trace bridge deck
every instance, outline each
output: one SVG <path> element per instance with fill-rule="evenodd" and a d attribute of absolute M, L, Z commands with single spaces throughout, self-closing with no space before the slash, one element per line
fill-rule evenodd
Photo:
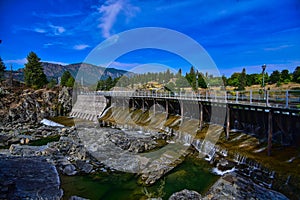
<path fill-rule="evenodd" d="M 235 92 L 223 91 L 206 91 L 204 94 L 202 93 L 197 94 L 192 92 L 186 93 L 170 93 L 172 92 L 164 93 L 160 92 L 134 91 L 96 91 L 98 92 L 84 93 L 91 95 L 100 95 L 114 97 L 140 98 L 152 98 L 182 100 L 200 101 L 204 102 L 217 103 L 222 103 L 238 105 L 245 106 L 250 106 L 264 108 L 279 108 L 289 110 L 300 110 L 300 91 L 267 91 L 264 93 L 259 93 L 259 91 L 244 91 L 240 92 L 236 91 Z"/>

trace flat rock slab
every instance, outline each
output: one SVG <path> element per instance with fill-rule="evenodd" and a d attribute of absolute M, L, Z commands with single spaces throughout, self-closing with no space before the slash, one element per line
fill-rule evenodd
<path fill-rule="evenodd" d="M 58 173 L 55 167 L 51 164 L 47 162 L 45 158 L 41 157 L 16 157 L 8 156 L 10 157 L 0 155 L 0 199 L 60 199 L 63 193 L 60 187 L 60 182 Z"/>
<path fill-rule="evenodd" d="M 288 200 L 288 198 L 282 194 L 278 192 L 264 187 L 256 184 L 248 177 L 244 177 L 234 172 L 223 175 L 213 186 L 212 186 L 204 198 L 201 199 L 206 200 L 216 200 L 223 199 L 221 200 L 244 199 L 269 199 L 284 200 Z"/>

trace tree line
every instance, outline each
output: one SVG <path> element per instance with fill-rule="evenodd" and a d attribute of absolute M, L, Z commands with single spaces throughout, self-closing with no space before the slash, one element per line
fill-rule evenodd
<path fill-rule="evenodd" d="M 104 80 L 100 80 L 97 85 L 97 90 L 109 90 L 114 87 L 129 87 L 134 88 L 134 85 L 139 84 L 145 84 L 152 81 L 158 82 L 173 91 L 178 91 L 183 88 L 191 87 L 195 91 L 199 88 L 204 89 L 213 86 L 231 86 L 240 91 L 245 89 L 245 87 L 255 85 L 261 85 L 263 88 L 262 81 L 264 77 L 264 84 L 272 84 L 276 83 L 277 86 L 291 82 L 300 83 L 300 65 L 295 69 L 293 73 L 291 73 L 286 69 L 281 71 L 277 70 L 273 71 L 269 76 L 268 73 L 261 74 L 255 73 L 251 74 L 247 74 L 245 68 L 242 69 L 242 72 L 236 72 L 232 74 L 229 78 L 223 75 L 222 77 L 217 77 L 199 72 L 192 66 L 189 71 L 184 76 L 181 69 L 175 74 L 168 69 L 163 72 L 148 73 L 142 74 L 137 74 L 132 77 L 128 77 L 124 76 L 114 79 L 114 80 L 110 77 Z"/>
<path fill-rule="evenodd" d="M 300 66 L 297 66 L 293 73 L 290 73 L 289 70 L 285 69 L 281 71 L 277 70 L 273 71 L 269 76 L 268 73 L 263 74 L 261 73 L 247 74 L 245 69 L 244 67 L 241 73 L 234 72 L 227 80 L 227 77 L 223 78 L 225 87 L 226 86 L 232 86 L 236 88 L 238 90 L 244 90 L 246 86 L 259 85 L 263 86 L 266 85 L 266 83 L 271 84 L 276 84 L 276 86 L 280 86 L 282 84 L 286 84 L 291 82 L 300 83 Z M 264 80 L 264 85 L 263 84 L 263 78 Z"/>
<path fill-rule="evenodd" d="M 297 67 L 292 74 L 286 69 L 281 71 L 277 70 L 273 71 L 270 75 L 261 73 L 247 74 L 244 67 L 241 72 L 235 72 L 228 78 L 223 75 L 222 77 L 215 77 L 212 75 L 200 73 L 192 66 L 189 71 L 184 76 L 180 68 L 176 74 L 172 72 L 168 69 L 163 72 L 150 72 L 143 74 L 137 74 L 131 77 L 123 76 L 113 79 L 110 77 L 104 80 L 99 80 L 96 85 L 96 90 L 109 90 L 114 87 L 129 87 L 133 88 L 137 84 L 142 85 L 152 81 L 158 82 L 173 91 L 179 90 L 183 88 L 191 87 L 194 91 L 200 88 L 204 89 L 213 86 L 233 86 L 237 90 L 245 90 L 245 87 L 258 84 L 262 85 L 262 79 L 264 78 L 264 83 L 274 84 L 275 82 L 277 86 L 291 82 L 300 83 L 300 66 Z M 25 84 L 30 87 L 38 89 L 44 87 L 53 87 L 57 84 L 57 80 L 54 79 L 48 80 L 43 70 L 41 60 L 35 52 L 30 52 L 27 57 L 27 63 L 25 64 L 24 75 Z M 60 82 L 61 86 L 73 87 L 75 80 L 69 71 L 65 71 L 62 76 Z M 0 81 L 4 81 L 4 73 L 6 68 L 1 57 L 0 58 Z"/>

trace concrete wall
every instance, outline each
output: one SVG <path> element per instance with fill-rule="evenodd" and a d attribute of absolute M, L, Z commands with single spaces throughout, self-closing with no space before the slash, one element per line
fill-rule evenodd
<path fill-rule="evenodd" d="M 70 115 L 72 117 L 88 120 L 93 121 L 97 121 L 97 115 L 100 115 L 106 107 L 106 98 L 103 96 L 97 95 L 79 95 L 78 94 L 76 103 L 74 104 L 71 112 Z"/>

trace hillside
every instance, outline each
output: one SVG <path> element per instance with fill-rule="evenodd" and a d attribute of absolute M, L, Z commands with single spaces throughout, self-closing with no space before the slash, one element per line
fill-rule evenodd
<path fill-rule="evenodd" d="M 100 67 L 95 65 L 84 63 L 78 63 L 66 65 L 57 64 L 45 62 L 42 62 L 43 68 L 44 68 L 44 72 L 49 80 L 54 77 L 57 81 L 57 79 L 62 76 L 63 72 L 69 70 L 73 77 L 76 77 L 79 70 L 84 72 L 85 81 L 86 80 L 90 79 L 91 80 L 105 79 L 111 76 L 112 78 L 116 78 L 125 74 L 125 75 L 130 77 L 134 75 L 134 73 L 123 70 L 121 70 L 113 68 L 108 68 Z M 24 81 L 24 70 L 23 68 L 21 69 L 17 69 L 19 70 L 13 72 L 13 78 L 20 81 Z M 5 74 L 6 77 L 10 77 L 10 73 L 8 70 Z"/>

